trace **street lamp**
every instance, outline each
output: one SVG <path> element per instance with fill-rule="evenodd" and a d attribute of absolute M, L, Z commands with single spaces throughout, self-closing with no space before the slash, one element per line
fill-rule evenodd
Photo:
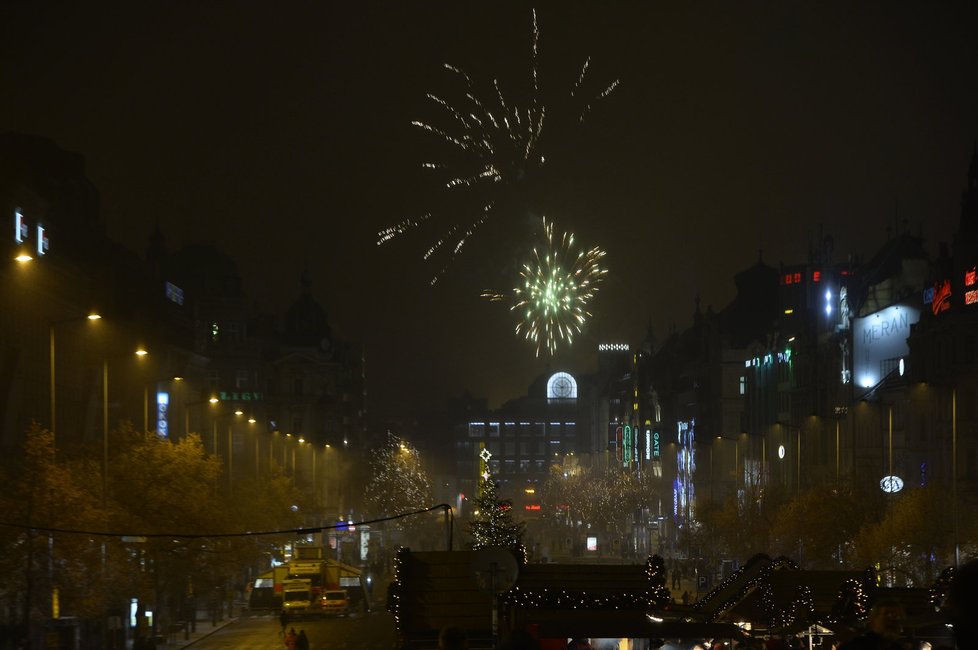
<path fill-rule="evenodd" d="M 181 376 L 169 376 L 157 378 L 144 384 L 144 430 L 153 432 L 160 436 L 169 438 L 176 427 L 171 427 L 169 423 L 171 416 L 170 403 L 170 393 L 159 391 L 159 385 L 164 382 L 171 383 L 170 390 L 175 390 L 172 384 L 181 384 L 185 379 Z M 149 426 L 148 419 L 150 408 L 150 386 L 154 386 L 156 410 L 152 430 Z M 188 414 L 185 409 L 185 425 L 189 428 Z M 160 426 L 161 422 L 164 426 L 162 430 Z"/>
<path fill-rule="evenodd" d="M 94 311 L 83 317 L 69 318 L 51 322 L 49 325 L 49 353 L 50 375 L 50 430 L 56 440 L 56 360 L 55 329 L 58 325 L 85 320 L 92 322 L 102 319 L 101 315 Z"/>
<path fill-rule="evenodd" d="M 148 384 L 144 384 L 143 397 L 143 432 L 148 431 Z M 142 347 L 139 347 L 135 353 L 142 364 L 143 359 L 148 355 L 148 351 Z"/>
<path fill-rule="evenodd" d="M 226 465 L 227 469 L 228 491 L 228 496 L 231 496 L 233 488 L 233 433 L 234 417 L 239 417 L 243 415 L 243 411 L 237 406 L 232 413 L 227 413 L 225 416 L 227 423 L 226 435 L 227 439 Z M 216 413 L 212 413 L 212 423 L 213 451 L 214 455 L 218 455 L 218 424 L 221 417 Z M 222 401 L 213 395 L 208 401 L 213 407 L 217 407 Z"/>
<path fill-rule="evenodd" d="M 109 358 L 106 355 L 103 359 L 103 377 L 102 375 L 103 403 L 103 483 L 102 490 L 104 503 L 107 496 L 108 476 L 108 440 L 109 436 L 108 413 L 109 380 L 108 365 Z M 139 357 L 145 356 L 146 350 L 140 347 L 134 353 Z"/>

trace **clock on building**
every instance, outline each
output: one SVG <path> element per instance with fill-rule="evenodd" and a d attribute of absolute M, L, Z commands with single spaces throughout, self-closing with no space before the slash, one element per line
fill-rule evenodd
<path fill-rule="evenodd" d="M 559 377 L 554 381 L 553 388 L 553 393 L 555 397 L 562 398 L 567 398 L 571 396 L 573 387 L 571 381 L 566 377 Z"/>
<path fill-rule="evenodd" d="M 547 391 L 547 397 L 551 399 L 571 399 L 577 397 L 577 386 L 575 381 L 572 376 L 565 372 L 561 372 L 553 375 L 548 382 Z"/>

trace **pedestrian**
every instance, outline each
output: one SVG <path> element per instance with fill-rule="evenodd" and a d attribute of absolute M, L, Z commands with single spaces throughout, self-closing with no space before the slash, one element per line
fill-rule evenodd
<path fill-rule="evenodd" d="M 300 629 L 296 642 L 296 650 L 310 650 L 309 641 L 304 630 L 305 629 Z"/>
<path fill-rule="evenodd" d="M 289 615 L 288 611 L 283 608 L 280 613 L 279 619 L 281 626 L 280 636 L 284 637 L 286 632 L 287 627 L 289 622 Z"/>
<path fill-rule="evenodd" d="M 438 650 L 468 650 L 468 640 L 465 632 L 462 628 L 454 627 L 445 627 L 441 629 L 438 638 Z"/>
<path fill-rule="evenodd" d="M 690 596 L 688 591 L 684 591 L 681 598 L 682 600 L 683 605 L 688 605 L 689 603 Z"/>
<path fill-rule="evenodd" d="M 840 650 L 904 650 L 904 646 L 900 641 L 905 614 L 902 606 L 897 600 L 890 598 L 885 598 L 876 602 L 870 610 L 866 631 L 841 645 Z"/>
<path fill-rule="evenodd" d="M 284 643 L 285 647 L 289 650 L 297 650 L 298 637 L 296 633 L 294 628 L 291 628 L 285 636 Z"/>

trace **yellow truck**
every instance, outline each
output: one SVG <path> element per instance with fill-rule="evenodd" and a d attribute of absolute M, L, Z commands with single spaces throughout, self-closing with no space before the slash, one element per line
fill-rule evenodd
<path fill-rule="evenodd" d="M 313 598 L 311 585 L 309 579 L 292 579 L 282 582 L 282 609 L 292 618 L 299 618 L 319 614 L 321 610 Z"/>

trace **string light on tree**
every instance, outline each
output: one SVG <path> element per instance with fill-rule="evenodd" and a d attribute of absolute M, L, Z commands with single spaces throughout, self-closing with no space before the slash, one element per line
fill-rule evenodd
<path fill-rule="evenodd" d="M 525 561 L 525 550 L 522 541 L 526 523 L 513 520 L 512 503 L 509 499 L 500 499 L 498 495 L 498 484 L 489 476 L 480 481 L 479 493 L 475 500 L 475 518 L 468 525 L 468 531 L 472 538 L 471 548 L 475 549 L 493 546 L 499 546 L 509 549 L 516 555 L 518 560 Z"/>

